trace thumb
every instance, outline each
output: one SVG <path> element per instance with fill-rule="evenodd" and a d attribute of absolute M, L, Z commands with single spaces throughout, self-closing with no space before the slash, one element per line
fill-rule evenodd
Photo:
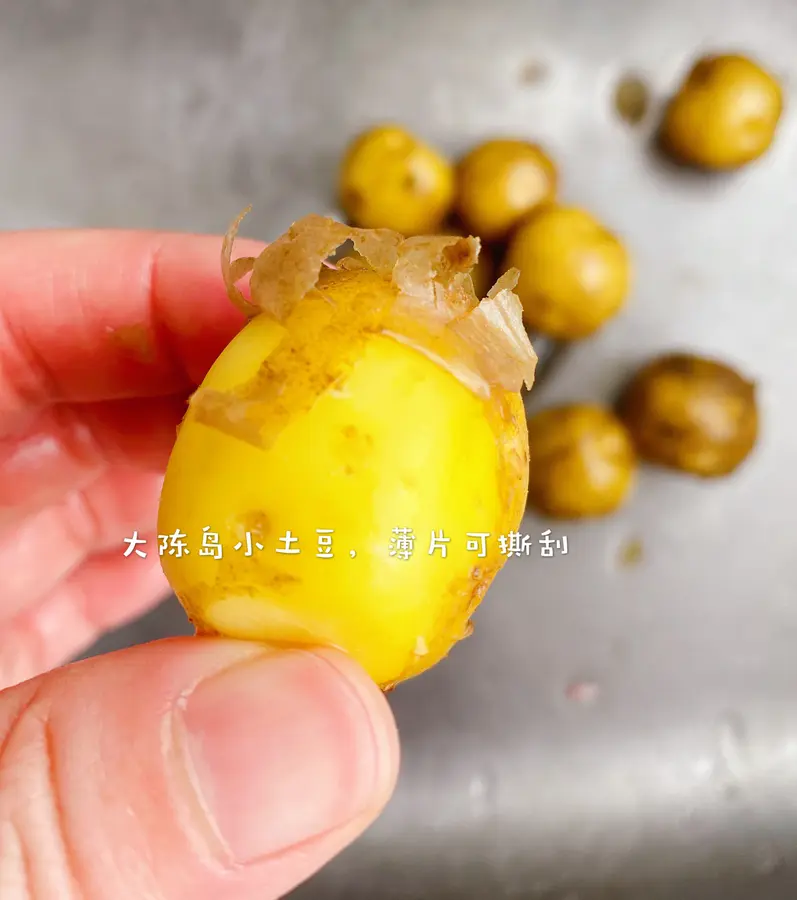
<path fill-rule="evenodd" d="M 164 900 L 263 900 L 280 897 L 313 873 L 368 826 L 386 802 L 396 779 L 398 755 L 395 727 L 386 701 L 362 671 L 343 655 L 327 650 L 281 650 L 213 638 L 185 638 L 158 642 L 64 667 L 0 694 L 0 896 L 5 900 L 122 900 L 154 897 Z"/>

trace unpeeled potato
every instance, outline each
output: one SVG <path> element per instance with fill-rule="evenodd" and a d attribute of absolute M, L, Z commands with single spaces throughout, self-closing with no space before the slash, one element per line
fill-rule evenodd
<path fill-rule="evenodd" d="M 549 204 L 530 215 L 518 228 L 508 246 L 505 265 L 521 271 L 517 291 L 523 306 L 525 321 L 530 329 L 557 340 L 578 340 L 592 335 L 623 308 L 630 290 L 632 278 L 630 255 L 620 239 L 591 214 L 580 208 Z"/>
<path fill-rule="evenodd" d="M 288 645 L 332 645 L 350 653 L 384 689 L 432 667 L 469 631 L 469 618 L 504 561 L 497 536 L 519 527 L 528 484 L 528 443 L 520 386 L 532 382 L 535 357 L 522 328 L 519 300 L 501 284 L 480 304 L 460 288 L 476 241 L 451 237 L 403 241 L 399 235 L 369 233 L 312 216 L 266 250 L 253 266 L 251 320 L 217 359 L 190 404 L 168 464 L 160 507 L 159 530 L 164 536 L 180 531 L 196 548 L 204 531 L 218 533 L 224 556 L 165 553 L 161 562 L 171 585 L 200 632 Z M 318 274 L 321 257 L 352 234 L 362 255 Z M 469 533 L 490 534 L 484 557 L 468 547 Z M 318 529 L 330 530 L 332 558 L 320 558 Z M 487 310 L 508 322 L 504 331 L 486 323 Z M 299 554 L 279 553 L 289 531 Z M 394 529 L 412 529 L 415 544 L 408 555 L 406 537 Z M 246 532 L 258 547 L 246 556 Z M 445 549 L 430 551 L 433 535 Z M 230 284 L 242 271 L 233 263 Z M 424 288 L 431 292 L 428 306 L 421 299 Z"/>
<path fill-rule="evenodd" d="M 459 215 L 466 227 L 486 240 L 494 242 L 504 240 L 523 218 L 540 206 L 554 200 L 558 185 L 558 172 L 554 162 L 540 145 L 517 139 L 500 138 L 486 141 L 470 150 L 459 163 L 457 169 L 457 195 L 456 204 Z"/>
<path fill-rule="evenodd" d="M 737 169 L 758 159 L 766 153 L 774 140 L 784 107 L 783 90 L 777 79 L 754 60 L 739 54 L 716 54 L 701 57 L 694 63 L 676 94 L 670 99 L 660 128 L 659 141 L 663 149 L 681 163 L 707 169 L 724 170 Z"/>
<path fill-rule="evenodd" d="M 735 471 L 753 451 L 759 437 L 759 413 L 755 383 L 731 366 L 717 359 L 683 352 L 670 352 L 650 360 L 636 372 L 623 391 L 618 404 L 618 412 L 629 429 L 640 455 L 647 461 L 705 478 L 726 476 Z"/>
<path fill-rule="evenodd" d="M 409 235 L 435 232 L 450 211 L 454 200 L 455 182 L 454 167 L 441 153 L 415 135 L 398 125 L 387 124 L 374 127 L 357 136 L 348 147 L 341 162 L 338 180 L 339 201 L 350 222 L 356 226 L 371 228 L 388 228 Z"/>
<path fill-rule="evenodd" d="M 638 464 L 630 434 L 613 412 L 602 405 L 586 403 L 572 403 L 542 410 L 528 420 L 530 466 L 529 505 L 539 512 L 554 518 L 571 519 L 605 516 L 621 507 L 633 491 L 636 481 Z"/>

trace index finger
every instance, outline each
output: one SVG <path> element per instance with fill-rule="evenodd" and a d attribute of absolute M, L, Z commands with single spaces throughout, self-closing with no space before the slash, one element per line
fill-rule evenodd
<path fill-rule="evenodd" d="M 213 361 L 245 320 L 228 298 L 220 272 L 221 237 L 150 232 L 77 230 L 17 232 L 0 236 L 0 421 L 6 422 L 53 402 L 78 402 L 170 394 L 185 391 L 199 383 Z M 264 245 L 242 239 L 237 246 L 246 255 L 256 255 Z"/>

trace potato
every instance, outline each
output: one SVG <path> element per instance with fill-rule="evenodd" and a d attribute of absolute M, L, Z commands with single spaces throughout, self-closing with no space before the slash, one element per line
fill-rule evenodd
<path fill-rule="evenodd" d="M 509 244 L 504 266 L 520 270 L 517 292 L 522 302 L 525 322 L 531 330 L 558 340 L 576 340 L 590 336 L 622 309 L 630 289 L 631 269 L 629 255 L 619 238 L 583 209 L 550 204 L 533 213 L 516 231 Z"/>
<path fill-rule="evenodd" d="M 367 232 L 313 216 L 296 224 L 257 259 L 225 265 L 232 298 L 246 305 L 232 282 L 252 266 L 250 321 L 225 349 L 192 399 L 169 461 L 161 500 L 159 530 L 164 536 L 179 530 L 195 541 L 209 528 L 226 544 L 221 560 L 195 552 L 162 556 L 164 572 L 199 631 L 292 646 L 329 644 L 350 653 L 384 689 L 432 667 L 470 630 L 469 618 L 503 563 L 497 536 L 518 527 L 525 504 L 528 474 L 527 437 L 520 387 L 532 382 L 536 358 L 522 327 L 520 305 L 506 278 L 478 305 L 464 278 L 478 253 L 477 241 L 452 237 L 404 239 L 390 232 Z M 359 253 L 333 269 L 320 267 L 322 259 L 349 238 Z M 471 533 L 491 534 L 484 557 L 467 546 Z M 323 536 L 333 558 L 320 558 L 318 529 L 332 530 Z M 246 532 L 261 547 L 246 555 Z M 446 551 L 432 550 L 433 536 Z M 289 532 L 299 543 L 280 541 Z"/>
<path fill-rule="evenodd" d="M 460 162 L 457 168 L 457 212 L 466 227 L 486 240 L 492 242 L 505 239 L 522 218 L 542 204 L 553 200 L 557 191 L 558 175 L 554 162 L 540 146 L 523 140 L 505 138 L 489 140 L 472 149 Z"/>
<path fill-rule="evenodd" d="M 406 235 L 435 233 L 450 211 L 454 197 L 454 167 L 440 153 L 404 129 L 394 125 L 382 125 L 366 131 L 354 140 L 345 153 L 339 173 L 339 201 L 351 224 L 368 228 L 389 228 Z"/>
<path fill-rule="evenodd" d="M 703 477 L 716 477 L 730 474 L 748 457 L 757 440 L 759 419 L 754 385 L 731 367 L 716 360 L 685 353 L 670 353 L 650 361 L 635 374 L 620 398 L 618 410 L 630 431 L 640 455 L 648 461 Z"/>
<path fill-rule="evenodd" d="M 783 109 L 782 89 L 774 77 L 751 59 L 737 54 L 705 56 L 695 62 L 683 83 L 668 105 L 660 130 L 659 138 L 661 147 L 678 161 L 701 168 L 721 170 L 738 168 L 760 158 L 772 143 Z"/>
<path fill-rule="evenodd" d="M 611 513 L 625 502 L 636 482 L 637 462 L 632 442 L 626 429 L 611 411 L 599 405 L 580 403 L 548 408 L 534 415 L 528 420 L 530 468 L 528 504 L 541 513 L 555 518 L 570 519 L 601 516 Z"/>

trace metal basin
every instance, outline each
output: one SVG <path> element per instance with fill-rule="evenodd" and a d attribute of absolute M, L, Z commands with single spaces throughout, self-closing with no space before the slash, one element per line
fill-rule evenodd
<path fill-rule="evenodd" d="M 646 148 L 659 105 L 699 48 L 739 48 L 758 55 L 793 86 L 797 7 L 791 0 L 591 0 L 519 0 L 412 2 L 145 0 L 27 0 L 2 5 L 0 37 L 0 227 L 59 225 L 139 226 L 220 232 L 243 204 L 255 204 L 248 232 L 270 239 L 304 213 L 331 211 L 330 189 L 339 153 L 353 132 L 378 119 L 397 118 L 455 154 L 483 136 L 512 132 L 544 140 L 562 165 L 564 198 L 593 209 L 625 237 L 636 261 L 637 285 L 629 309 L 596 338 L 570 349 L 529 397 L 532 407 L 570 398 L 609 399 L 629 369 L 648 354 L 678 346 L 708 351 L 736 362 L 759 380 L 765 431 L 755 458 L 727 483 L 707 484 L 646 470 L 634 501 L 612 520 L 553 530 L 568 537 L 568 555 L 511 559 L 476 619 L 476 634 L 434 671 L 391 695 L 405 744 L 399 792 L 384 816 L 356 845 L 296 893 L 296 897 L 349 900 L 512 897 L 572 900 L 797 898 L 797 576 L 794 530 L 797 369 L 795 118 L 788 110 L 776 147 L 763 162 L 736 178 L 696 178 L 660 165 Z M 632 129 L 617 118 L 610 101 L 616 80 L 630 69 L 649 80 L 655 105 L 648 122 Z M 174 602 L 136 625 L 108 637 L 94 652 L 186 629 Z M 635 566 L 624 564 L 627 542 L 639 540 L 644 552 Z M 548 524 L 528 516 L 523 529 L 536 537 Z"/>

